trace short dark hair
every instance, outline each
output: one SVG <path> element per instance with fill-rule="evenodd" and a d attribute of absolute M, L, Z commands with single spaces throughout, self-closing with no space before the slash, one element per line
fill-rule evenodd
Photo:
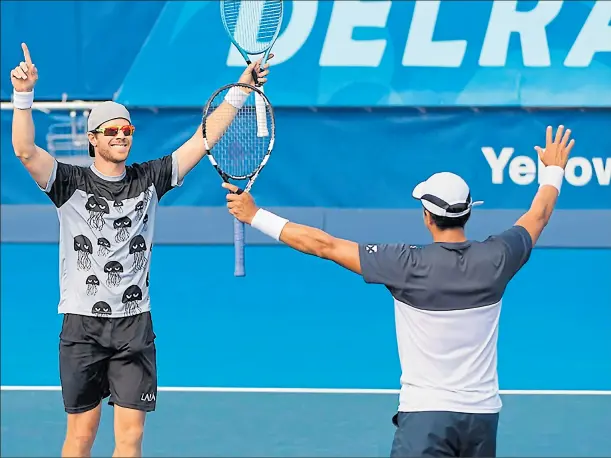
<path fill-rule="evenodd" d="M 463 229 L 470 218 L 471 212 L 459 217 L 447 217 L 439 216 L 429 212 L 432 220 L 436 227 L 441 230 L 456 229 Z"/>

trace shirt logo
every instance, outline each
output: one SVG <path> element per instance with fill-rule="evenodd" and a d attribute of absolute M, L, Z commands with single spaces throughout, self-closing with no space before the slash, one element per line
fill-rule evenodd
<path fill-rule="evenodd" d="M 370 244 L 366 246 L 366 248 L 367 252 L 371 254 L 372 253 L 376 253 L 377 251 L 377 245 L 372 245 Z"/>

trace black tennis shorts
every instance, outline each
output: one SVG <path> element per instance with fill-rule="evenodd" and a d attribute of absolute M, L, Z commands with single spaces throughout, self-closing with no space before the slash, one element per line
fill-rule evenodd
<path fill-rule="evenodd" d="M 499 414 L 495 413 L 484 414 L 451 412 L 445 411 L 424 411 L 420 412 L 399 412 L 393 418 L 393 423 L 396 427 L 395 434 L 390 455 L 393 458 L 420 457 L 486 457 L 491 458 L 496 456 L 497 433 Z"/>
<path fill-rule="evenodd" d="M 60 376 L 65 410 L 69 413 L 81 413 L 95 408 L 105 398 L 110 396 L 109 404 L 148 412 L 155 410 L 157 394 L 157 378 L 155 337 L 150 311 L 136 315 L 122 318 L 110 318 L 65 314 L 60 335 L 59 352 Z"/>

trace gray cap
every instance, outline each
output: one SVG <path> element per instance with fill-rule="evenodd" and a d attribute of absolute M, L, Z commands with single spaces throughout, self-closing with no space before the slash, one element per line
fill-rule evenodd
<path fill-rule="evenodd" d="M 89 114 L 87 130 L 90 132 L 94 130 L 104 123 L 114 119 L 125 119 L 131 123 L 131 120 L 129 112 L 125 106 L 113 101 L 105 101 L 94 107 Z M 89 147 L 89 154 L 92 158 L 95 156 L 94 147 L 90 142 Z"/>

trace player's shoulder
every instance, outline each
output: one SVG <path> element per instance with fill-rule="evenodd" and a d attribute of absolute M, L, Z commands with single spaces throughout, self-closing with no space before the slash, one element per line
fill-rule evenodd
<path fill-rule="evenodd" d="M 523 226 L 517 225 L 513 225 L 513 226 L 499 233 L 491 235 L 481 243 L 485 246 L 488 246 L 500 244 L 506 245 L 523 244 L 527 246 L 532 246 L 532 239 L 528 231 Z"/>

